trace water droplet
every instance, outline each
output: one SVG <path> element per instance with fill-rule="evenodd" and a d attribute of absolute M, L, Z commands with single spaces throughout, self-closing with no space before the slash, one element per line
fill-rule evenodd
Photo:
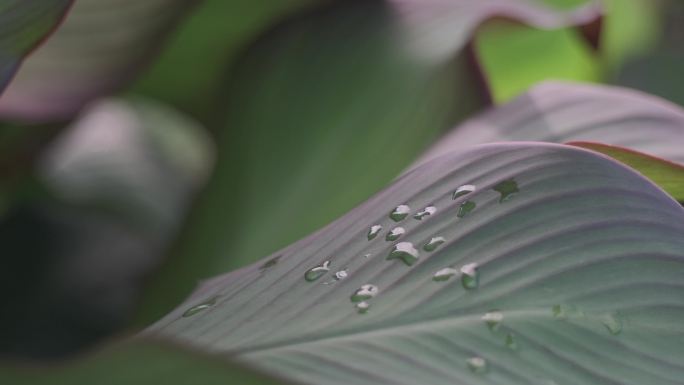
<path fill-rule="evenodd" d="M 476 205 L 476 203 L 472 201 L 464 201 L 460 206 L 457 213 L 457 217 L 462 218 L 466 216 L 468 214 L 473 210 L 475 209 Z"/>
<path fill-rule="evenodd" d="M 378 287 L 374 285 L 370 284 L 365 284 L 355 291 L 351 298 L 351 302 L 359 302 L 367 300 L 376 296 L 379 291 Z"/>
<path fill-rule="evenodd" d="M 347 270 L 342 270 L 335 272 L 334 277 L 337 281 L 342 280 L 348 277 L 348 275 Z"/>
<path fill-rule="evenodd" d="M 370 307 L 370 305 L 368 302 L 364 301 L 363 301 L 356 304 L 356 308 L 358 312 L 358 313 L 363 314 L 367 313 Z"/>
<path fill-rule="evenodd" d="M 506 201 L 510 199 L 513 194 L 519 192 L 518 186 L 517 182 L 513 179 L 509 179 L 501 182 L 494 186 L 492 189 L 500 193 L 500 197 L 499 202 L 501 203 Z"/>
<path fill-rule="evenodd" d="M 406 265 L 411 266 L 418 260 L 419 256 L 419 252 L 415 248 L 412 243 L 408 242 L 401 242 L 396 244 L 386 259 L 388 260 L 399 259 L 403 261 Z"/>
<path fill-rule="evenodd" d="M 438 247 L 446 241 L 443 237 L 432 237 L 422 248 L 426 251 L 433 251 Z"/>
<path fill-rule="evenodd" d="M 453 276 L 458 274 L 458 270 L 455 269 L 450 267 L 446 267 L 437 271 L 433 276 L 433 280 L 436 281 L 445 281 L 449 279 Z"/>
<path fill-rule="evenodd" d="M 480 357 L 472 357 L 467 360 L 467 364 L 469 369 L 474 373 L 481 374 L 486 373 L 488 369 L 488 366 L 486 360 Z"/>
<path fill-rule="evenodd" d="M 553 317 L 559 320 L 564 320 L 571 317 L 580 317 L 584 316 L 584 313 L 576 308 L 575 306 L 566 304 L 557 304 L 552 307 L 552 311 Z"/>
<path fill-rule="evenodd" d="M 280 255 L 270 259 L 261 265 L 259 269 L 262 270 L 264 270 L 270 268 L 274 266 L 278 263 L 281 257 Z"/>
<path fill-rule="evenodd" d="M 455 190 L 452 196 L 452 199 L 455 200 L 462 196 L 469 194 L 475 191 L 476 190 L 476 186 L 472 185 L 465 185 L 458 187 L 456 191 Z"/>
<path fill-rule="evenodd" d="M 315 281 L 326 274 L 330 270 L 329 266 L 331 261 L 325 261 L 324 263 L 318 266 L 312 268 L 308 270 L 305 274 L 305 280 L 309 282 Z"/>
<path fill-rule="evenodd" d="M 503 314 L 499 311 L 490 311 L 480 318 L 484 321 L 491 331 L 498 331 L 503 320 Z"/>
<path fill-rule="evenodd" d="M 382 229 L 382 226 L 380 225 L 374 225 L 372 226 L 371 226 L 367 235 L 368 240 L 371 240 L 375 238 Z"/>
<path fill-rule="evenodd" d="M 424 217 L 429 216 L 434 214 L 437 210 L 435 206 L 430 205 L 421 211 L 415 214 L 413 217 L 418 220 L 422 220 Z"/>
<path fill-rule="evenodd" d="M 201 303 L 191 307 L 185 311 L 182 315 L 182 317 L 190 317 L 194 315 L 215 305 L 218 298 L 219 297 L 215 296 Z"/>
<path fill-rule="evenodd" d="M 474 263 L 470 263 L 465 265 L 461 267 L 460 271 L 462 275 L 461 278 L 462 284 L 465 289 L 474 289 L 478 287 L 479 283 L 479 277 L 478 264 Z"/>
<path fill-rule="evenodd" d="M 510 333 L 506 335 L 505 342 L 506 347 L 513 350 L 517 350 L 518 349 L 518 345 L 516 339 L 516 337 L 512 334 Z"/>
<path fill-rule="evenodd" d="M 617 314 L 608 314 L 603 316 L 601 320 L 602 323 L 606 328 L 612 335 L 619 335 L 622 331 L 622 322 L 620 318 L 619 318 Z"/>
<path fill-rule="evenodd" d="M 405 229 L 402 227 L 394 227 L 386 236 L 386 240 L 388 241 L 392 241 L 396 240 L 402 236 L 405 232 Z"/>
<path fill-rule="evenodd" d="M 390 218 L 396 222 L 398 222 L 406 218 L 410 212 L 410 207 L 407 205 L 399 205 L 389 214 Z"/>

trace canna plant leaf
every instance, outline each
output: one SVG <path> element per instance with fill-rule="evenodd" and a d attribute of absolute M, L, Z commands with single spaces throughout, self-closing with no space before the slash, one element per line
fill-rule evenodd
<path fill-rule="evenodd" d="M 65 20 L 54 35 L 25 61 L 0 101 L 0 116 L 12 120 L 38 122 L 68 119 L 94 98 L 116 91 L 126 82 L 132 79 L 140 68 L 153 58 L 165 36 L 178 20 L 189 10 L 193 0 L 77 0 Z M 44 2 L 21 0 L 30 5 Z M 44 3 L 56 3 L 52 0 Z"/>
<path fill-rule="evenodd" d="M 501 16 L 543 28 L 586 23 L 600 15 L 594 6 L 583 7 L 574 12 L 556 12 L 533 1 L 490 0 L 430 1 L 395 0 L 391 1 L 345 1 L 308 13 L 280 25 L 249 48 L 234 67 L 218 114 L 224 118 L 216 135 L 219 156 L 214 177 L 198 203 L 171 261 L 153 285 L 150 297 L 142 308 L 151 313 L 142 318 L 154 319 L 168 311 L 198 279 L 251 262 L 307 234 L 332 220 L 380 189 L 404 168 L 445 129 L 489 103 L 478 77 L 468 45 L 475 28 L 486 19 Z"/>
<path fill-rule="evenodd" d="M 147 331 L 146 336 L 171 338 L 216 353 L 223 354 L 276 375 L 311 384 L 481 384 L 672 385 L 684 383 L 683 346 L 684 289 L 684 209 L 650 181 L 616 161 L 596 153 L 571 146 L 530 142 L 480 145 L 446 154 L 409 171 L 380 193 L 320 231 L 248 267 L 205 282 L 186 302 Z"/>
<path fill-rule="evenodd" d="M 61 22 L 73 1 L 69 0 L 5 0 L 0 6 L 0 95 L 15 74 L 25 56 L 37 47 Z"/>
<path fill-rule="evenodd" d="M 487 142 L 517 141 L 544 141 L 562 143 L 574 141 L 591 141 L 628 148 L 680 163 L 684 163 L 684 111 L 678 106 L 657 97 L 625 88 L 560 82 L 545 82 L 532 88 L 526 93 L 509 103 L 476 116 L 449 132 L 421 157 L 418 164 L 456 149 Z"/>
<path fill-rule="evenodd" d="M 591 142 L 571 142 L 567 144 L 576 146 L 602 153 L 623 163 L 638 171 L 653 181 L 680 202 L 684 201 L 684 165 L 626 148 L 599 143 Z"/>

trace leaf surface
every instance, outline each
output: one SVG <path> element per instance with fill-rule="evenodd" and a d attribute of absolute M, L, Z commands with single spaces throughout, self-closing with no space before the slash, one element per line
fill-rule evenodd
<path fill-rule="evenodd" d="M 205 282 L 189 299 L 146 333 L 171 337 L 214 352 L 230 352 L 242 361 L 277 374 L 311 384 L 489 384 L 664 385 L 684 383 L 683 346 L 684 288 L 684 209 L 644 177 L 605 156 L 570 146 L 539 143 L 488 144 L 454 152 L 433 160 L 401 176 L 392 185 L 332 224 L 254 265 Z M 386 241 L 387 232 L 400 225 L 405 231 L 397 240 Z M 435 211 L 419 220 L 413 216 L 432 207 Z M 368 233 L 374 224 L 383 228 L 375 237 Z M 364 293 L 369 307 L 356 305 Z M 444 268 L 455 268 L 456 274 L 445 277 Z M 438 242 L 444 241 L 429 252 L 424 245 Z"/>
<path fill-rule="evenodd" d="M 43 0 L 39 1 L 21 0 L 5 0 L 0 6 L 0 95 L 15 74 L 23 59 L 27 55 L 34 49 L 57 27 L 72 4 L 72 0 Z"/>

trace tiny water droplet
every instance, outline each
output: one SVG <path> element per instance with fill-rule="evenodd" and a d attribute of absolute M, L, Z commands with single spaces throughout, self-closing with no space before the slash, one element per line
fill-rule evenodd
<path fill-rule="evenodd" d="M 432 237 L 422 248 L 426 251 L 433 251 L 446 241 L 443 237 Z"/>
<path fill-rule="evenodd" d="M 472 185 L 464 185 L 457 188 L 452 195 L 452 199 L 455 200 L 462 196 L 469 194 L 475 191 L 476 190 L 476 186 Z"/>
<path fill-rule="evenodd" d="M 351 299 L 352 302 L 359 302 L 364 301 L 370 299 L 374 297 L 378 294 L 379 290 L 377 286 L 370 284 L 363 285 L 352 294 Z"/>
<path fill-rule="evenodd" d="M 399 205 L 389 214 L 390 218 L 396 222 L 398 222 L 406 218 L 410 212 L 410 207 L 407 205 Z"/>
<path fill-rule="evenodd" d="M 331 261 L 326 261 L 322 264 L 314 267 L 306 271 L 305 276 L 305 280 L 309 282 L 315 281 L 326 274 L 330 270 L 329 266 Z"/>
<path fill-rule="evenodd" d="M 465 201 L 460 205 L 457 213 L 457 217 L 462 218 L 466 216 L 468 214 L 475 209 L 476 205 L 476 203 L 472 201 Z"/>
<path fill-rule="evenodd" d="M 441 281 L 445 281 L 449 279 L 453 276 L 458 274 L 458 270 L 455 269 L 450 267 L 446 267 L 437 271 L 433 276 L 433 280 L 436 281 L 440 282 Z"/>
<path fill-rule="evenodd" d="M 215 305 L 218 298 L 219 297 L 215 296 L 201 303 L 191 307 L 185 311 L 182 315 L 182 317 L 190 317 L 194 315 Z"/>
<path fill-rule="evenodd" d="M 557 304 L 552 307 L 552 311 L 553 317 L 559 320 L 565 320 L 571 317 L 583 317 L 584 313 L 576 308 L 575 306 L 567 304 Z"/>
<path fill-rule="evenodd" d="M 356 306 L 355 306 L 359 314 L 363 314 L 367 313 L 370 307 L 370 305 L 368 302 L 364 301 L 357 303 Z"/>
<path fill-rule="evenodd" d="M 506 201 L 510 199 L 514 193 L 520 192 L 519 191 L 517 182 L 513 179 L 509 179 L 501 182 L 494 186 L 492 189 L 500 193 L 500 197 L 499 202 L 501 203 Z"/>
<path fill-rule="evenodd" d="M 419 256 L 419 252 L 415 248 L 412 243 L 408 242 L 401 242 L 396 244 L 386 259 L 388 260 L 399 259 L 403 261 L 406 265 L 411 266 L 418 260 Z"/>
<path fill-rule="evenodd" d="M 429 216 L 434 214 L 437 210 L 435 206 L 430 205 L 425 208 L 421 211 L 415 214 L 413 217 L 418 220 L 422 220 L 424 217 Z"/>
<path fill-rule="evenodd" d="M 503 314 L 499 311 L 489 311 L 481 318 L 486 324 L 491 331 L 498 331 L 503 320 Z"/>
<path fill-rule="evenodd" d="M 260 270 L 264 270 L 270 268 L 274 266 L 278 263 L 281 257 L 280 255 L 270 259 L 264 263 L 260 266 Z"/>
<path fill-rule="evenodd" d="M 467 360 L 467 364 L 469 369 L 474 373 L 481 374 L 486 373 L 488 369 L 488 366 L 486 360 L 480 357 L 472 357 Z"/>
<path fill-rule="evenodd" d="M 513 334 L 509 333 L 506 337 L 505 340 L 505 344 L 509 349 L 516 350 L 518 349 L 518 345 L 516 339 L 516 338 Z"/>
<path fill-rule="evenodd" d="M 336 272 L 335 273 L 334 278 L 339 281 L 340 280 L 342 280 L 348 277 L 348 275 L 347 270 L 341 270 Z"/>
<path fill-rule="evenodd" d="M 394 227 L 386 236 L 386 240 L 388 241 L 392 241 L 396 240 L 401 237 L 405 233 L 405 229 L 402 227 Z"/>
<path fill-rule="evenodd" d="M 612 335 L 619 335 L 622 331 L 623 326 L 621 320 L 617 314 L 608 314 L 603 316 L 601 320 L 602 323 L 606 328 Z"/>
<path fill-rule="evenodd" d="M 375 238 L 382 229 L 382 226 L 380 225 L 374 225 L 372 226 L 371 226 L 367 235 L 368 240 L 371 240 Z"/>
<path fill-rule="evenodd" d="M 462 284 L 465 289 L 474 289 L 478 287 L 479 283 L 479 273 L 478 269 L 479 267 L 477 263 L 470 263 L 462 266 L 460 270 L 461 274 L 461 278 Z"/>

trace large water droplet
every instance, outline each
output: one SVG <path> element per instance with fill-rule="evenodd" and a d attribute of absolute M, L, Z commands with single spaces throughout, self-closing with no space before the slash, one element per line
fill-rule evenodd
<path fill-rule="evenodd" d="M 351 299 L 352 302 L 359 302 L 367 300 L 372 298 L 377 295 L 379 291 L 378 287 L 374 285 L 370 284 L 363 285 L 352 294 Z"/>
<path fill-rule="evenodd" d="M 347 270 L 342 270 L 335 272 L 334 277 L 337 281 L 342 280 L 348 277 L 348 273 Z"/>
<path fill-rule="evenodd" d="M 460 205 L 457 213 L 457 217 L 462 218 L 466 216 L 468 214 L 473 210 L 475 209 L 476 205 L 476 203 L 472 201 L 465 201 Z"/>
<path fill-rule="evenodd" d="M 491 331 L 498 331 L 503 320 L 503 314 L 499 311 L 490 311 L 480 318 L 484 321 Z"/>
<path fill-rule="evenodd" d="M 401 242 L 396 244 L 386 259 L 388 260 L 399 259 L 403 261 L 406 265 L 411 266 L 418 260 L 419 256 L 419 252 L 415 248 L 412 243 L 408 242 Z"/>
<path fill-rule="evenodd" d="M 382 229 L 382 226 L 380 225 L 374 225 L 370 227 L 370 228 L 367 235 L 368 240 L 371 240 L 375 238 Z"/>
<path fill-rule="evenodd" d="M 434 214 L 437 210 L 435 206 L 430 205 L 425 208 L 421 211 L 415 214 L 413 217 L 418 220 L 422 220 L 424 217 L 429 216 Z"/>
<path fill-rule="evenodd" d="M 405 233 L 405 229 L 402 227 L 394 227 L 386 236 L 386 240 L 388 241 L 392 241 L 396 240 L 401 237 Z"/>
<path fill-rule="evenodd" d="M 505 342 L 506 347 L 513 350 L 517 350 L 518 348 L 518 346 L 516 338 L 513 334 L 510 333 L 506 335 Z"/>
<path fill-rule="evenodd" d="M 396 222 L 398 222 L 406 218 L 410 212 L 410 207 L 407 205 L 399 205 L 389 214 L 390 218 Z"/>
<path fill-rule="evenodd" d="M 473 372 L 478 374 L 482 374 L 487 372 L 488 368 L 488 364 L 487 364 L 486 360 L 480 357 L 472 357 L 467 360 L 467 364 L 469 369 Z"/>
<path fill-rule="evenodd" d="M 422 248 L 426 251 L 433 251 L 438 247 L 446 241 L 443 237 L 432 237 Z"/>
<path fill-rule="evenodd" d="M 331 261 L 326 261 L 322 264 L 317 266 L 310 269 L 306 271 L 305 276 L 305 280 L 309 282 L 313 282 L 326 274 L 330 270 L 329 266 Z"/>
<path fill-rule="evenodd" d="M 501 203 L 506 201 L 510 199 L 513 194 L 519 192 L 518 186 L 517 182 L 513 179 L 509 179 L 501 182 L 494 186 L 492 189 L 500 193 L 500 197 L 499 202 Z"/>
<path fill-rule="evenodd" d="M 436 281 L 445 281 L 449 279 L 453 276 L 458 274 L 458 270 L 455 269 L 450 267 L 446 267 L 437 271 L 433 276 L 433 280 Z"/>
<path fill-rule="evenodd" d="M 462 196 L 466 195 L 475 191 L 476 190 L 476 186 L 472 185 L 464 185 L 457 188 L 452 195 L 452 199 L 455 200 Z"/>
<path fill-rule="evenodd" d="M 356 306 L 355 306 L 358 312 L 358 313 L 363 314 L 367 313 L 370 307 L 370 305 L 368 302 L 364 301 L 357 303 Z"/>
<path fill-rule="evenodd" d="M 218 298 L 219 297 L 215 296 L 201 303 L 191 307 L 185 311 L 182 315 L 182 317 L 190 317 L 194 315 L 215 305 Z"/>
<path fill-rule="evenodd" d="M 477 263 L 470 263 L 462 266 L 460 270 L 461 274 L 461 280 L 462 284 L 465 289 L 474 289 L 478 287 L 479 283 L 479 273 L 478 269 L 479 267 Z"/>
<path fill-rule="evenodd" d="M 601 320 L 602 323 L 609 332 L 613 335 L 619 335 L 622 331 L 623 326 L 621 320 L 617 314 L 608 314 L 603 316 Z"/>

